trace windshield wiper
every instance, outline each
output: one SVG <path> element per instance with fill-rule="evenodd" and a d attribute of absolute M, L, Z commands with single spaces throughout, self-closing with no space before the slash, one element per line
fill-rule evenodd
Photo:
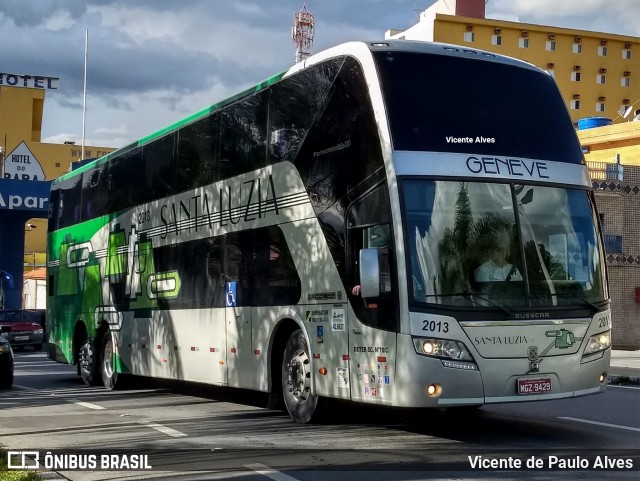
<path fill-rule="evenodd" d="M 426 298 L 433 297 L 463 297 L 467 299 L 471 299 L 473 301 L 479 300 L 487 302 L 491 306 L 499 309 L 508 315 L 512 317 L 515 313 L 510 306 L 498 302 L 492 299 L 485 294 L 477 293 L 473 293 L 469 291 L 463 291 L 465 292 L 460 292 L 445 294 L 431 294 L 425 295 Z M 475 306 L 472 307 L 488 307 L 486 306 Z"/>
<path fill-rule="evenodd" d="M 578 304 L 582 306 L 591 307 L 594 311 L 599 312 L 608 304 L 608 301 L 606 300 L 595 302 L 590 301 L 583 297 L 572 297 L 568 295 L 559 295 L 559 297 L 564 299 L 568 299 L 569 303 L 568 305 L 574 304 Z"/>

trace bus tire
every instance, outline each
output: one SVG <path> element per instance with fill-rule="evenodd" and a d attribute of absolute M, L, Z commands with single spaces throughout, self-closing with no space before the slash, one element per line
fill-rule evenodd
<path fill-rule="evenodd" d="M 282 387 L 283 397 L 287 411 L 294 421 L 302 424 L 309 423 L 317 415 L 318 407 L 318 396 L 311 394 L 312 383 L 311 360 L 309 347 L 302 330 L 298 329 L 291 334 L 285 348 L 282 365 Z"/>
<path fill-rule="evenodd" d="M 81 378 L 84 384 L 88 386 L 94 386 L 99 384 L 98 365 L 99 367 L 98 353 L 96 350 L 96 346 L 94 341 L 87 337 L 80 348 L 79 355 L 79 369 Z"/>
<path fill-rule="evenodd" d="M 100 374 L 104 387 L 109 390 L 113 390 L 120 386 L 121 382 L 119 382 L 119 376 L 114 367 L 113 357 L 114 353 L 112 336 L 110 332 L 106 332 L 102 337 L 100 353 Z"/>

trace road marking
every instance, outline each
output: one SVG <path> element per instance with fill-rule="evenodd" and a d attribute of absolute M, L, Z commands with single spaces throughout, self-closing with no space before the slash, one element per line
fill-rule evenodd
<path fill-rule="evenodd" d="M 13 387 L 16 388 L 24 390 L 36 391 L 40 391 L 38 389 L 31 387 L 22 385 L 14 384 L 13 383 Z"/>
<path fill-rule="evenodd" d="M 594 421 L 575 418 L 569 417 L 559 417 L 559 419 L 567 420 L 584 423 L 597 425 L 601 426 L 614 428 L 633 431 L 640 432 L 640 428 L 618 425 L 613 424 Z"/>
<path fill-rule="evenodd" d="M 149 422 L 140 422 L 140 424 L 150 427 L 170 436 L 175 437 L 185 437 L 188 435 L 186 434 L 171 428 L 162 425 L 157 423 Z"/>
<path fill-rule="evenodd" d="M 98 405 L 86 402 L 79 401 L 73 400 L 68 400 L 73 403 L 90 409 L 99 410 L 104 410 L 107 408 Z"/>
<path fill-rule="evenodd" d="M 259 463 L 252 463 L 254 464 L 245 465 L 245 467 L 259 474 L 267 477 L 276 481 L 299 481 L 298 479 L 287 475 L 271 468 L 263 464 Z"/>

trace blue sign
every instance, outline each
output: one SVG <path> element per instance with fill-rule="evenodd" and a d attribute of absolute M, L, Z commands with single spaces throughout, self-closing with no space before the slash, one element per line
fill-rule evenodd
<path fill-rule="evenodd" d="M 0 210 L 27 211 L 46 217 L 48 211 L 49 193 L 51 181 L 35 181 L 4 179 L 0 179 Z"/>
<path fill-rule="evenodd" d="M 226 282 L 225 286 L 226 296 L 226 307 L 236 307 L 236 281 Z"/>

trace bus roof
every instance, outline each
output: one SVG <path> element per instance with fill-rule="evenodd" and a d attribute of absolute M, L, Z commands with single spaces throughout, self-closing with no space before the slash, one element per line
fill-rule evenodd
<path fill-rule="evenodd" d="M 358 41 L 343 43 L 320 52 L 311 56 L 288 69 L 272 76 L 261 82 L 241 92 L 205 108 L 115 151 L 109 153 L 75 170 L 65 174 L 54 180 L 54 184 L 65 181 L 106 162 L 112 158 L 128 151 L 146 144 L 178 129 L 253 93 L 260 91 L 279 81 L 283 78 L 329 58 L 344 55 L 351 55 L 357 57 L 367 50 L 372 51 L 401 51 L 477 59 L 512 65 L 538 71 L 543 71 L 535 65 L 513 58 L 477 49 L 451 44 L 432 42 L 400 40 L 385 40 L 368 42 Z"/>

